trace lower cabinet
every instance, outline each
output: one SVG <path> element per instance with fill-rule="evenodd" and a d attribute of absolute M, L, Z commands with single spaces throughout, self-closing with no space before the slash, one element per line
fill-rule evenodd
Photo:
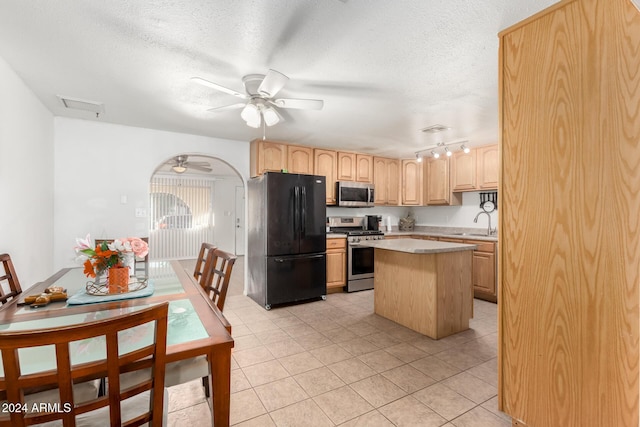
<path fill-rule="evenodd" d="M 467 240 L 463 243 L 475 244 L 479 247 L 473 252 L 473 264 L 472 269 L 473 273 L 474 297 L 488 301 L 497 302 L 496 275 L 496 263 L 495 242 L 488 242 L 471 240 Z"/>
<path fill-rule="evenodd" d="M 472 244 L 477 245 L 477 249 L 473 252 L 472 273 L 472 277 L 474 289 L 474 297 L 493 302 L 497 302 L 496 273 L 497 268 L 496 263 L 495 242 L 474 240 L 467 240 L 442 237 L 438 240 L 447 242 Z"/>
<path fill-rule="evenodd" d="M 326 266 L 327 292 L 339 292 L 346 284 L 347 252 L 346 254 L 346 238 L 327 238 Z"/>

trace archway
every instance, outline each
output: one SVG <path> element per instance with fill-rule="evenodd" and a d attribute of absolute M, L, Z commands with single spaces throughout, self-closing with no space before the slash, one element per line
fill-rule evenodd
<path fill-rule="evenodd" d="M 217 158 L 200 154 L 187 154 L 183 153 L 169 159 L 155 170 L 150 180 L 149 195 L 150 253 L 156 259 L 196 259 L 202 241 L 212 243 L 221 249 L 239 256 L 244 255 L 245 230 L 244 217 L 245 209 L 244 196 L 245 192 L 243 180 L 235 170 L 225 162 Z"/>

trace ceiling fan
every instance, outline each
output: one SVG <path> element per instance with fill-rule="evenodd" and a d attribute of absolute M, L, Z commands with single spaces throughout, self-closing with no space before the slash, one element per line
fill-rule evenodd
<path fill-rule="evenodd" d="M 244 76 L 242 80 L 246 93 L 242 93 L 198 77 L 191 77 L 193 81 L 213 89 L 232 95 L 248 101 L 209 109 L 209 111 L 219 112 L 234 109 L 242 109 L 240 115 L 249 127 L 258 128 L 263 122 L 268 126 L 272 126 L 283 120 L 282 116 L 278 113 L 278 108 L 289 109 L 298 109 L 321 110 L 323 106 L 323 101 L 314 99 L 274 98 L 279 91 L 285 86 L 289 78 L 280 72 L 270 69 L 266 75 L 260 74 L 252 74 Z"/>
<path fill-rule="evenodd" d="M 171 166 L 172 170 L 177 173 L 180 174 L 184 173 L 187 169 L 191 169 L 203 172 L 212 172 L 211 164 L 205 161 L 192 162 L 188 161 L 188 155 L 179 155 L 171 159 L 166 163 Z"/>

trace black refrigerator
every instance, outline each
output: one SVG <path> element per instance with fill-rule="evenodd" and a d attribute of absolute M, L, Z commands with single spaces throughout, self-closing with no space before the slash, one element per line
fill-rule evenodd
<path fill-rule="evenodd" d="M 248 236 L 247 259 L 249 274 L 247 290 L 248 296 L 268 310 L 274 305 L 326 297 L 326 178 L 322 176 L 268 172 L 261 176 L 251 179 L 248 184 Z"/>

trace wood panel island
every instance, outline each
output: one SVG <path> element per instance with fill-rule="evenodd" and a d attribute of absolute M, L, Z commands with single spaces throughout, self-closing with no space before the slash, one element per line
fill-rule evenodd
<path fill-rule="evenodd" d="M 374 308 L 375 313 L 434 339 L 439 339 L 468 329 L 473 307 L 472 254 L 477 245 L 413 239 L 395 239 L 360 242 L 361 246 L 375 247 Z"/>

